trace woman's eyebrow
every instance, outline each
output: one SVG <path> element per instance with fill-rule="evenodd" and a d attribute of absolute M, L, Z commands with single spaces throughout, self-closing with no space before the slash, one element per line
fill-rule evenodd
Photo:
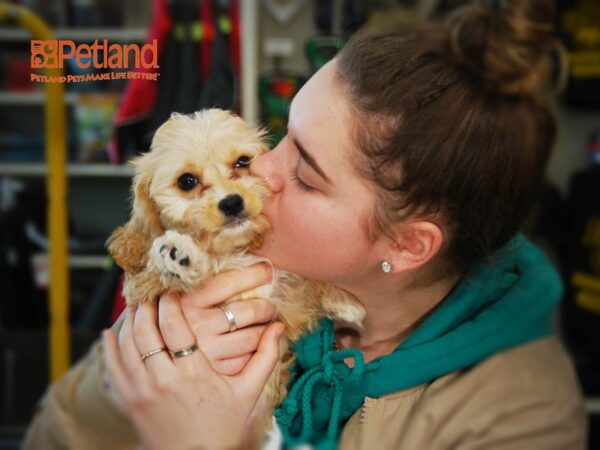
<path fill-rule="evenodd" d="M 295 137 L 292 140 L 294 144 L 297 148 L 301 156 L 305 161 L 308 164 L 329 184 L 333 184 L 329 178 L 321 168 L 316 161 L 306 150 Z"/>

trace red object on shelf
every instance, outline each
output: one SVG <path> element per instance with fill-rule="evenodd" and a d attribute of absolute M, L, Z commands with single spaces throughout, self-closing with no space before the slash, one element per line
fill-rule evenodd
<path fill-rule="evenodd" d="M 279 78 L 271 82 L 270 89 L 273 93 L 280 97 L 287 98 L 292 98 L 296 91 L 296 84 L 295 80 L 288 78 Z"/>
<path fill-rule="evenodd" d="M 128 82 L 113 122 L 113 129 L 135 122 L 151 114 L 158 97 L 158 84 L 155 80 L 141 79 L 133 79 Z M 203 36 L 198 46 L 200 66 L 199 71 L 202 80 L 207 80 L 209 76 L 214 42 L 216 33 L 215 10 L 212 0 L 198 0 L 199 13 L 202 23 L 202 32 Z M 167 0 L 153 0 L 152 20 L 147 43 L 151 43 L 155 38 L 158 42 L 158 60 L 161 61 L 165 48 L 165 42 L 173 30 L 173 21 L 170 15 Z M 229 9 L 229 13 L 231 25 L 230 44 L 230 53 L 233 65 L 233 69 L 238 79 L 240 74 L 240 12 L 238 0 L 232 0 Z M 114 132 L 108 147 L 108 152 L 111 162 L 116 163 L 122 162 L 122 154 Z M 234 109 L 238 114 L 241 109 L 239 105 L 234 105 Z M 149 72 L 153 69 L 139 69 L 143 72 Z"/>
<path fill-rule="evenodd" d="M 30 81 L 31 65 L 30 58 L 24 55 L 12 54 L 8 59 L 6 67 L 6 91 L 27 92 L 35 91 L 35 84 Z"/>
<path fill-rule="evenodd" d="M 240 6 L 238 0 L 232 0 L 230 6 L 230 17 L 232 28 L 231 27 L 230 44 L 231 58 L 235 75 L 238 80 L 241 80 L 241 70 L 242 68 L 240 52 L 241 33 L 240 12 Z M 234 111 L 238 114 L 241 114 L 241 99 L 238 95 Z"/>
<path fill-rule="evenodd" d="M 116 115 L 113 122 L 113 127 L 118 127 L 136 119 L 138 117 L 147 115 L 153 109 L 157 95 L 157 85 L 156 81 L 143 79 L 136 79 L 128 82 L 126 87 Z M 159 62 L 164 50 L 165 36 L 168 35 L 172 27 L 172 23 L 168 11 L 167 2 L 164 0 L 154 0 L 153 5 L 152 22 L 150 26 L 149 37 L 147 43 L 151 43 L 155 38 L 157 41 Z M 109 157 L 113 163 L 120 162 L 120 152 L 114 135 L 108 146 Z M 139 72 L 150 72 L 150 69 L 140 68 Z"/>

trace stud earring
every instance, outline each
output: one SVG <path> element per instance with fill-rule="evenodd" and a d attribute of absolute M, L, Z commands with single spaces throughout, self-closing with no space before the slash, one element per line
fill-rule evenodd
<path fill-rule="evenodd" d="M 392 264 L 387 261 L 383 261 L 381 264 L 382 271 L 385 273 L 390 273 L 392 270 Z"/>

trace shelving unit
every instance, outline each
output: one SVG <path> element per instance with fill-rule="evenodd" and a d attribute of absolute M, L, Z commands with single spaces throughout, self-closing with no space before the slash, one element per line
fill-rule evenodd
<path fill-rule="evenodd" d="M 68 179 L 68 200 L 70 216 L 78 233 L 96 238 L 106 237 L 114 227 L 127 219 L 123 214 L 128 204 L 130 180 L 134 172 L 130 165 L 80 164 L 68 162 L 65 168 Z M 242 114 L 248 120 L 257 121 L 259 116 L 257 96 L 258 50 L 258 2 L 254 0 L 240 1 L 242 28 L 249 38 L 243 38 L 241 55 L 243 68 L 253 68 L 242 72 L 241 91 L 243 109 Z M 27 92 L 11 91 L 0 91 L 0 107 L 12 122 L 13 112 L 27 117 L 25 125 L 21 120 L 15 120 L 15 127 L 8 130 L 19 130 L 26 138 L 40 129 L 41 122 L 38 116 L 45 104 L 46 98 L 41 85 L 36 85 L 35 90 Z M 141 43 L 147 40 L 149 29 L 138 27 L 142 23 L 136 13 L 136 28 L 54 28 L 52 39 L 71 40 L 77 43 L 106 39 L 110 42 Z M 25 181 L 42 178 L 48 175 L 45 162 L 0 161 L 0 176 L 14 177 Z M 0 26 L 0 42 L 5 43 L 7 49 L 13 48 L 20 52 L 25 52 L 32 37 L 28 31 L 4 25 Z M 100 254 L 84 255 L 70 254 L 67 263 L 69 272 L 82 270 L 106 268 L 107 256 Z M 79 105 L 84 104 L 84 96 L 102 96 L 102 91 L 78 90 L 65 93 L 65 104 L 68 108 L 69 118 L 73 119 Z M 66 84 L 65 89 L 80 88 Z M 133 10 L 129 8 L 130 17 Z"/>
<path fill-rule="evenodd" d="M 42 106 L 45 101 L 45 95 L 43 91 L 21 92 L 12 92 L 0 91 L 0 107 L 7 106 Z M 65 96 L 65 102 L 69 105 L 73 105 L 77 103 L 79 94 L 75 93 L 67 93 Z"/>
<path fill-rule="evenodd" d="M 131 167 L 124 165 L 96 164 L 67 164 L 67 176 L 72 177 L 131 177 L 134 173 Z M 6 175 L 32 177 L 38 177 L 45 176 L 47 172 L 44 163 L 0 163 L 0 175 Z"/>
<path fill-rule="evenodd" d="M 110 258 L 106 255 L 70 255 L 68 263 L 70 269 L 103 269 L 107 267 L 110 263 Z"/>
<path fill-rule="evenodd" d="M 71 28 L 69 29 L 59 28 L 53 30 L 57 39 L 80 41 L 93 41 L 97 39 L 107 39 L 111 41 L 142 41 L 146 39 L 148 34 L 147 30 L 142 28 L 138 29 L 99 28 L 87 28 L 83 29 Z M 30 34 L 23 30 L 6 27 L 0 27 L 0 41 L 9 42 L 21 42 L 31 40 Z"/>
<path fill-rule="evenodd" d="M 134 171 L 128 166 L 112 166 L 108 164 L 73 164 L 64 160 L 63 152 L 66 147 L 63 129 L 74 130 L 65 117 L 65 108 L 71 120 L 95 120 L 80 116 L 85 109 L 74 109 L 81 105 L 89 109 L 90 99 L 103 101 L 102 96 L 114 96 L 113 90 L 123 85 L 64 86 L 48 85 L 31 85 L 21 87 L 21 83 L 14 83 L 15 77 L 27 67 L 28 57 L 26 52 L 31 39 L 52 39 L 71 40 L 78 43 L 104 39 L 114 42 L 144 42 L 148 33 L 145 28 L 79 28 L 50 30 L 35 16 L 19 13 L 14 22 L 22 27 L 24 16 L 45 31 L 41 33 L 31 25 L 20 28 L 0 26 L 0 40 L 3 44 L 3 51 L 16 52 L 16 57 L 11 57 L 16 63 L 12 78 L 8 77 L 6 86 L 10 89 L 29 88 L 30 91 L 0 91 L 0 107 L 3 119 L 3 132 L 11 132 L 10 138 L 23 143 L 7 147 L 8 153 L 2 157 L 14 159 L 0 162 L 0 176 L 7 176 L 27 181 L 32 178 L 45 178 L 52 170 L 53 182 L 51 186 L 64 186 L 57 198 L 55 190 L 49 189 L 48 213 L 50 217 L 47 234 L 54 237 L 53 229 L 67 230 L 66 222 L 74 224 L 73 228 L 92 254 L 68 254 L 68 245 L 59 245 L 53 239 L 49 254 L 39 253 L 30 256 L 38 256 L 38 266 L 32 265 L 38 282 L 50 276 L 48 293 L 49 315 L 54 319 L 49 323 L 50 375 L 54 380 L 71 361 L 70 329 L 63 321 L 71 322 L 70 313 L 88 302 L 102 273 L 110 266 L 108 256 L 102 252 L 101 241 L 118 224 L 128 196 L 129 179 Z M 48 91 L 58 92 L 62 95 L 53 99 L 52 106 L 60 106 L 60 120 L 48 128 L 49 120 L 57 117 L 56 108 L 48 110 Z M 100 137 L 110 122 L 105 120 L 101 125 L 81 123 Z M 37 155 L 38 135 L 45 130 L 46 151 Z M 44 158 L 48 161 L 27 163 L 17 160 Z M 14 155 L 19 148 L 34 155 Z M 57 213 L 56 205 L 63 205 L 63 212 Z M 74 216 L 64 211 L 65 205 Z M 71 134 L 81 139 L 79 132 Z M 37 179 L 31 184 L 37 187 Z M 90 220 L 96 213 L 100 216 Z M 105 86 L 112 91 L 104 91 Z"/>

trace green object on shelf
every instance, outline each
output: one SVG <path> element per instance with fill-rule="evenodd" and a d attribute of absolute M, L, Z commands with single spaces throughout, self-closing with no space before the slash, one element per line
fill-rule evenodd
<path fill-rule="evenodd" d="M 320 69 L 324 65 L 335 56 L 340 49 L 344 46 L 345 42 L 342 38 L 331 36 L 314 36 L 316 37 L 309 38 L 306 43 L 306 54 L 311 66 L 313 73 Z"/>
<path fill-rule="evenodd" d="M 223 34 L 227 34 L 231 33 L 232 27 L 231 21 L 228 16 L 222 15 L 218 17 L 218 25 L 219 29 Z"/>
<path fill-rule="evenodd" d="M 268 127 L 271 133 L 271 143 L 274 147 L 286 134 L 289 107 L 294 96 L 305 82 L 305 78 L 298 75 L 288 74 L 281 72 L 273 74 L 267 74 L 260 77 L 259 82 L 259 91 L 262 109 L 262 121 L 264 125 Z"/>

